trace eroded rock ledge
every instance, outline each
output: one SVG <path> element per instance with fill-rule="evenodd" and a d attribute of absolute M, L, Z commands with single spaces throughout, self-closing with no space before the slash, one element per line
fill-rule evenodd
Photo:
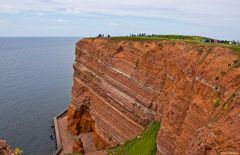
<path fill-rule="evenodd" d="M 240 152 L 240 67 L 235 63 L 239 61 L 239 56 L 228 49 L 221 47 L 209 47 L 202 45 L 194 45 L 184 42 L 162 41 L 129 41 L 99 38 L 97 39 L 83 39 L 76 44 L 76 57 L 74 65 L 74 81 L 72 91 L 72 100 L 68 109 L 68 128 L 71 133 L 76 136 L 83 132 L 89 132 L 93 133 L 94 142 L 98 150 L 109 148 L 126 142 L 142 132 L 148 123 L 153 120 L 161 121 L 161 128 L 158 134 L 157 144 L 158 150 L 158 154 L 170 155 L 174 154 L 178 155 L 189 154 L 218 154 L 222 152 Z M 77 147 L 81 147 L 81 142 L 79 142 Z"/>

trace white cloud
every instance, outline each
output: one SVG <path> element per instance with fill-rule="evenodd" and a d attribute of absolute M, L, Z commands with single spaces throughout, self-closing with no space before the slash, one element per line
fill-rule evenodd
<path fill-rule="evenodd" d="M 111 22 L 107 24 L 110 24 L 108 25 L 115 26 L 119 26 L 119 24 L 114 22 Z"/>
<path fill-rule="evenodd" d="M 239 8 L 240 4 L 240 0 L 229 0 L 225 1 L 213 0 L 150 0 L 137 0 L 139 1 L 131 0 L 100 0 L 67 0 L 69 1 L 58 0 L 1 0 L 0 9 L 0 13 L 15 13 L 23 11 L 33 12 L 41 14 L 42 13 L 74 14 L 87 16 L 92 15 L 126 16 L 149 17 L 166 19 L 172 20 L 176 20 L 189 23 L 205 25 L 212 26 L 216 26 L 220 24 L 226 25 L 236 23 L 240 23 L 239 19 L 240 13 Z"/>
<path fill-rule="evenodd" d="M 69 22 L 67 20 L 59 18 L 60 19 L 56 19 L 55 21 L 60 23 L 64 23 Z"/>

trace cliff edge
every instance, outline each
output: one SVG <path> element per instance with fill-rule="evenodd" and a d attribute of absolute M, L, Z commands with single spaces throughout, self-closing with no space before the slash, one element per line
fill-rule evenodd
<path fill-rule="evenodd" d="M 161 122 L 161 127 L 158 133 L 157 142 L 157 154 L 170 155 L 174 154 L 178 155 L 189 154 L 203 154 L 240 153 L 240 59 L 239 54 L 235 53 L 230 49 L 222 47 L 213 46 L 197 45 L 189 43 L 163 40 L 155 41 L 151 40 L 147 41 L 137 41 L 102 38 L 97 38 L 93 39 L 82 39 L 76 45 L 73 82 L 72 95 L 72 100 L 68 108 L 68 129 L 71 134 L 75 136 L 75 144 L 72 149 L 76 151 L 81 147 L 85 147 L 85 141 L 78 137 L 83 133 L 91 134 L 96 150 L 100 150 L 113 147 L 132 139 L 141 133 L 151 121 L 156 120 Z"/>

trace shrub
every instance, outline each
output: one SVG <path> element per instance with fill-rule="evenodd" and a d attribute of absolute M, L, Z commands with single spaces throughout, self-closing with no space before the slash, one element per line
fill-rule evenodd
<path fill-rule="evenodd" d="M 222 77 L 226 74 L 224 71 L 221 71 L 220 74 Z"/>
<path fill-rule="evenodd" d="M 15 149 L 15 153 L 18 155 L 19 155 L 23 154 L 23 150 L 18 147 L 16 148 Z"/>
<path fill-rule="evenodd" d="M 227 103 L 224 105 L 224 110 L 227 110 L 229 106 Z"/>
<path fill-rule="evenodd" d="M 213 107 L 216 108 L 220 105 L 221 100 L 218 96 L 218 98 L 215 98 L 213 101 Z"/>
<path fill-rule="evenodd" d="M 234 61 L 234 66 L 235 68 L 240 67 L 240 59 Z"/>

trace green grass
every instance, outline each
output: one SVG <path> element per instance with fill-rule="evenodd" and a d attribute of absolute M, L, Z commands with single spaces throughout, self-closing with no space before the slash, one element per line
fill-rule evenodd
<path fill-rule="evenodd" d="M 130 40 L 175 40 L 179 41 L 177 40 L 193 41 L 202 42 L 202 40 L 208 39 L 212 39 L 210 38 L 198 36 L 194 36 L 178 35 L 157 35 L 155 36 L 125 36 L 111 37 L 112 39 L 117 40 L 125 39 Z"/>
<path fill-rule="evenodd" d="M 155 36 L 123 36 L 111 37 L 111 39 L 116 40 L 126 40 L 139 41 L 143 41 L 160 40 L 165 40 L 178 41 L 182 41 L 194 44 L 204 45 L 209 46 L 219 46 L 229 48 L 234 51 L 238 52 L 239 55 L 240 49 L 240 45 L 233 45 L 221 43 L 204 43 L 203 40 L 207 39 L 211 39 L 213 38 L 209 38 L 200 36 L 195 36 L 177 35 L 157 35 Z"/>
<path fill-rule="evenodd" d="M 156 154 L 157 146 L 156 142 L 157 134 L 160 128 L 160 123 L 155 121 L 156 122 L 152 122 L 149 126 L 143 133 L 143 134 L 130 141 L 129 141 L 123 145 L 120 146 L 111 150 L 109 150 L 109 155 L 154 155 Z"/>

